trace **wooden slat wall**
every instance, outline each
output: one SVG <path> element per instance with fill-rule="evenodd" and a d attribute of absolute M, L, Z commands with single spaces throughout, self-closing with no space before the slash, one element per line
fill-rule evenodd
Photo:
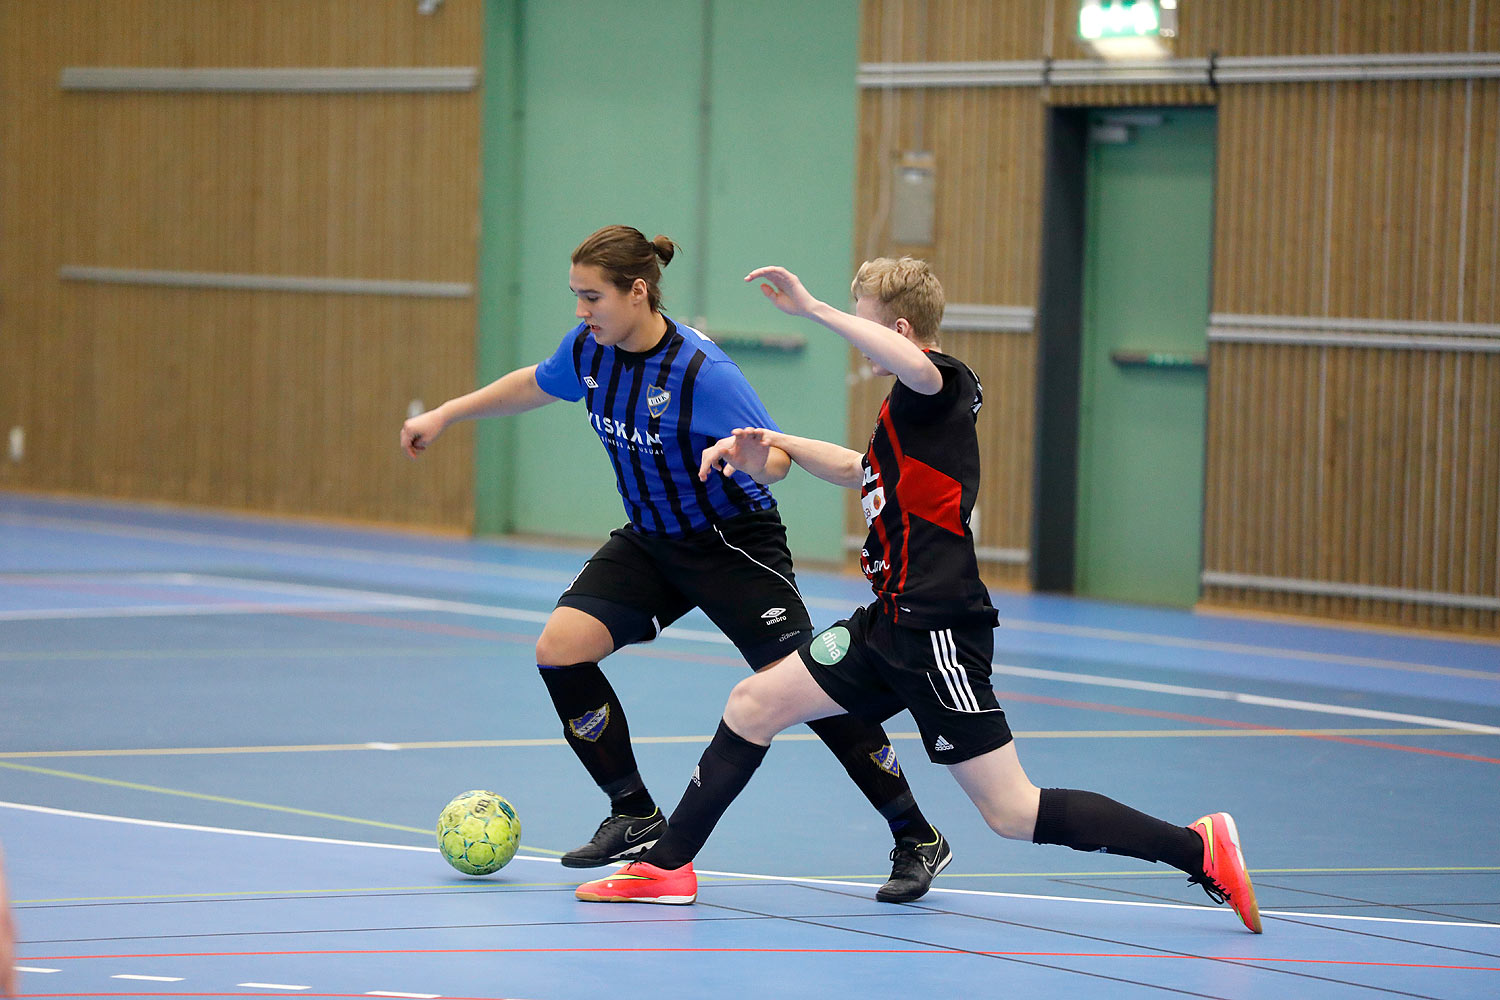
<path fill-rule="evenodd" d="M 1028 304 L 1034 299 L 1039 262 L 1041 169 L 1044 108 L 1030 91 L 1005 88 L 954 88 L 933 92 L 868 92 L 862 99 L 856 240 L 862 249 L 857 259 L 908 253 L 928 259 L 943 282 L 948 302 L 991 305 Z M 985 386 L 986 403 L 981 415 L 984 478 L 975 540 L 981 548 L 1026 549 L 1029 545 L 1031 501 L 1035 337 L 1030 333 L 957 333 L 944 333 L 943 348 L 968 362 Z M 937 241 L 932 247 L 891 242 L 886 226 L 891 169 L 900 150 L 925 149 L 934 153 L 938 195 L 935 210 Z M 850 444 L 863 447 L 889 380 L 858 381 L 851 393 Z M 1022 585 L 1028 580 L 1026 564 L 986 562 L 985 578 L 993 584 Z M 849 534 L 862 538 L 866 531 L 857 499 L 850 499 L 845 517 Z"/>
<path fill-rule="evenodd" d="M 65 66 L 234 67 L 478 67 L 482 36 L 480 0 L 448 0 L 434 16 L 422 16 L 410 0 L 317 0 L 244 4 L 228 0 L 130 0 L 118 3 L 58 0 L 3 5 L 0 16 L 0 99 L 4 100 L 3 147 L 27 152 L 0 159 L 0 321 L 9 359 L 0 369 L 0 427 L 25 426 L 29 451 L 23 463 L 0 463 L 0 485 L 310 515 L 466 527 L 473 522 L 472 460 L 458 447 L 419 476 L 408 476 L 395 442 L 408 402 L 422 392 L 445 398 L 471 385 L 474 375 L 474 299 L 135 287 L 58 279 L 64 265 L 473 283 L 477 247 L 479 93 L 278 94 L 64 92 L 58 79 Z"/>
<path fill-rule="evenodd" d="M 863 92 L 856 258 L 906 252 L 932 259 L 954 302 L 1034 307 L 1042 179 L 1038 171 L 1045 105 L 1120 106 L 1217 103 L 1219 111 L 1213 313 L 1367 319 L 1377 333 L 1383 320 L 1500 324 L 1500 81 L 1490 80 L 1272 83 L 1211 88 L 1179 85 L 870 89 Z M 1496 599 L 1500 594 L 1500 360 L 1496 353 L 1232 343 L 1211 346 L 1204 551 L 1208 571 Z M 1500 51 L 1500 7 L 1478 0 L 1412 5 L 1392 0 L 1181 0 L 1175 55 L 1182 57 Z M 863 0 L 864 62 L 948 62 L 1087 58 L 1075 39 L 1077 5 L 1071 0 L 925 0 Z M 948 336 L 948 346 L 979 370 L 992 408 L 1003 399 L 1011 413 L 983 427 L 986 479 L 981 509 L 982 545 L 1025 548 L 1029 537 L 1035 342 L 1030 334 L 973 333 Z M 1209 603 L 1491 634 L 1500 633 L 1500 613 L 1424 600 L 1379 600 L 1216 586 L 1204 591 Z M 903 151 L 919 148 L 937 153 L 937 236 L 930 248 L 892 245 L 881 226 L 891 166 Z M 860 382 L 851 400 L 850 441 L 861 441 L 884 386 Z M 991 583 L 1025 583 L 1025 571 L 990 566 Z"/>

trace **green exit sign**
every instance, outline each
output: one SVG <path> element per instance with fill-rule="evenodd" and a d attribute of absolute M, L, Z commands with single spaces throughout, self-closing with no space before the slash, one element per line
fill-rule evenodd
<path fill-rule="evenodd" d="M 1147 38 L 1169 38 L 1175 36 L 1176 0 L 1083 0 L 1080 4 L 1078 26 L 1079 37 L 1086 42 L 1114 39 Z"/>

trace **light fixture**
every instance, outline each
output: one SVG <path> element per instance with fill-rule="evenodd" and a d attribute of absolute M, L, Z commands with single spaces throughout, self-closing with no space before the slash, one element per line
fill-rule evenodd
<path fill-rule="evenodd" d="M 1112 60 L 1148 60 L 1168 58 L 1171 53 L 1168 42 L 1177 35 L 1177 0 L 1079 0 L 1078 35 L 1080 42 L 1101 58 Z"/>

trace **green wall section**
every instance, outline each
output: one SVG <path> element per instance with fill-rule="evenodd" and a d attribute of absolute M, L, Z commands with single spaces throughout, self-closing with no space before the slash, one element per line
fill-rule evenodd
<path fill-rule="evenodd" d="M 619 222 L 672 237 L 682 248 L 662 279 L 665 312 L 714 334 L 800 333 L 809 346 L 794 354 L 729 347 L 781 427 L 800 434 L 842 440 L 847 402 L 844 343 L 820 328 L 782 316 L 741 279 L 762 263 L 783 263 L 797 271 L 817 295 L 842 306 L 847 301 L 853 221 L 858 5 L 844 0 L 743 4 L 722 0 L 637 0 L 625 6 L 610 0 L 490 0 L 487 8 L 483 232 L 480 262 L 480 380 L 547 357 L 575 321 L 566 275 L 572 247 L 601 225 Z M 625 521 L 610 465 L 579 404 L 556 403 L 520 417 L 482 422 L 477 455 L 478 531 L 521 532 L 596 540 Z M 839 491 L 797 470 L 776 488 L 796 556 L 831 561 L 840 557 L 843 499 Z"/>
<path fill-rule="evenodd" d="M 1165 110 L 1162 125 L 1131 127 L 1132 139 L 1123 145 L 1090 142 L 1088 152 L 1075 591 L 1089 596 L 1181 606 L 1192 606 L 1199 594 L 1206 410 L 1206 373 L 1203 369 L 1122 366 L 1111 360 L 1112 352 L 1157 352 L 1170 356 L 1204 356 L 1210 295 L 1215 137 L 1215 112 L 1205 109 Z"/>

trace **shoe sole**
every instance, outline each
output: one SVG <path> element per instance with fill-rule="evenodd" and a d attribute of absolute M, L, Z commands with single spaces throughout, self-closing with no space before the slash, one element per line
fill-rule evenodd
<path fill-rule="evenodd" d="M 912 902 L 924 897 L 931 888 L 930 881 L 928 887 L 915 895 L 899 897 L 889 894 L 882 896 L 880 891 L 877 891 L 876 899 L 881 902 L 892 903 L 899 903 Z M 950 848 L 946 854 L 940 859 L 933 873 L 934 880 L 953 860 L 953 854 Z"/>
<path fill-rule="evenodd" d="M 685 905 L 694 903 L 696 899 L 696 894 L 686 895 L 667 895 L 652 897 L 607 896 L 579 891 L 575 891 L 575 896 L 579 901 L 618 903 L 644 903 L 678 905 Z"/>
<path fill-rule="evenodd" d="M 1234 850 L 1237 863 L 1244 874 L 1244 886 L 1243 901 L 1250 916 L 1240 911 L 1240 907 L 1234 907 L 1242 922 L 1253 932 L 1258 934 L 1263 933 L 1254 890 L 1244 860 L 1236 824 L 1231 815 L 1223 812 L 1224 825 Z"/>
<path fill-rule="evenodd" d="M 605 866 L 616 862 L 632 860 L 653 846 L 657 842 L 657 838 L 638 845 L 614 855 L 595 858 L 586 856 L 564 855 L 560 860 L 561 865 L 568 868 L 579 869 L 595 868 Z"/>

